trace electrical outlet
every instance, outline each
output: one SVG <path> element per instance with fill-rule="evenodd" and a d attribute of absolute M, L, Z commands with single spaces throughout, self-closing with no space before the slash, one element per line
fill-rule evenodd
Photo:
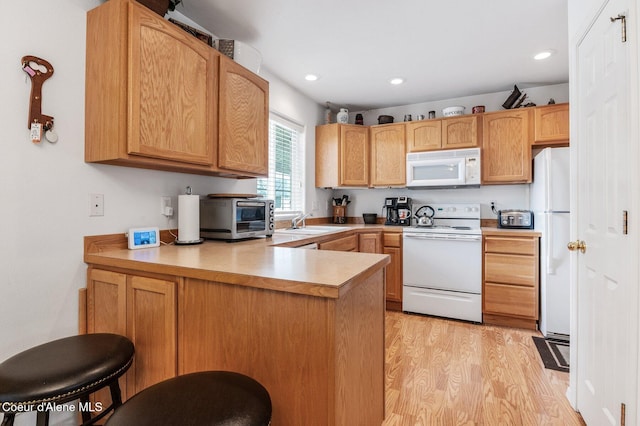
<path fill-rule="evenodd" d="M 173 215 L 173 212 L 171 198 L 170 196 L 162 196 L 160 200 L 160 213 L 165 216 L 169 217 Z"/>
<path fill-rule="evenodd" d="M 94 217 L 100 216 L 104 216 L 104 194 L 89 194 L 89 216 Z"/>

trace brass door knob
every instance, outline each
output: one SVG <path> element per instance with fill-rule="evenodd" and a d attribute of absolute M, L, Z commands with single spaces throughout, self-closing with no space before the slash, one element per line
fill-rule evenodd
<path fill-rule="evenodd" d="M 579 241 L 569 242 L 567 245 L 568 250 L 573 251 L 579 250 L 583 253 L 585 253 L 587 247 L 585 242 L 581 240 L 577 240 Z"/>

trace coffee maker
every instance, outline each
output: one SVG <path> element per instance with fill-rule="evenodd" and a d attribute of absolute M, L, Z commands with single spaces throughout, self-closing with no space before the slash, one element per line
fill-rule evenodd
<path fill-rule="evenodd" d="M 386 218 L 385 225 L 411 226 L 411 198 L 404 196 L 396 197 L 385 198 L 385 203 L 383 207 L 386 208 Z"/>

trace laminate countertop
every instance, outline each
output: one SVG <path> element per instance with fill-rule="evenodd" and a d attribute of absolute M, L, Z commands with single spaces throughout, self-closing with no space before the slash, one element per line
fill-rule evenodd
<path fill-rule="evenodd" d="M 325 241 L 352 233 L 382 231 L 382 226 L 355 225 L 335 233 L 311 236 L 307 235 L 276 234 L 271 238 L 263 238 L 239 242 L 206 241 L 197 245 L 165 245 L 155 248 L 128 250 L 123 235 L 85 237 L 85 262 L 90 265 L 200 279 L 259 288 L 324 297 L 338 298 L 352 287 L 390 263 L 389 255 L 322 250 L 308 250 L 293 247 L 317 241 Z"/>

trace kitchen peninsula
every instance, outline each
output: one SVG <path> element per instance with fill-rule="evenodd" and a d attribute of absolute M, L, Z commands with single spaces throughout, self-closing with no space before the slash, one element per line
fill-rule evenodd
<path fill-rule="evenodd" d="M 382 254 L 351 253 L 283 247 L 276 244 L 295 245 L 295 237 L 285 236 L 235 243 L 209 241 L 195 246 L 166 245 L 156 248 L 127 251 L 124 236 L 120 235 L 85 237 L 85 261 L 89 266 L 87 275 L 86 312 L 81 309 L 80 322 L 86 321 L 86 332 L 113 332 L 127 335 L 136 344 L 136 358 L 122 385 L 127 398 L 156 382 L 176 375 L 203 370 L 232 370 L 251 376 L 264 385 L 272 396 L 274 425 L 306 425 L 381 424 L 384 418 L 384 269 L 390 258 Z"/>

